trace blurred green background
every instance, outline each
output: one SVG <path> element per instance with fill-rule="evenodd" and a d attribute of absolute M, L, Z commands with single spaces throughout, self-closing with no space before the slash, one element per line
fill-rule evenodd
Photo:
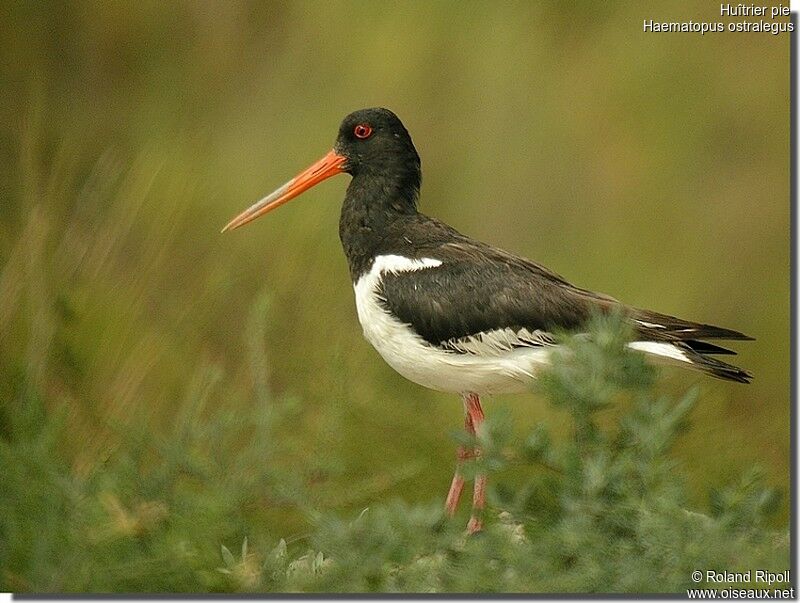
<path fill-rule="evenodd" d="M 695 373 L 665 368 L 661 381 L 665 391 L 680 392 L 697 382 L 703 397 L 677 450 L 698 495 L 756 463 L 766 468 L 771 483 L 789 492 L 789 36 L 764 34 L 643 34 L 642 20 L 720 20 L 710 3 L 398 2 L 4 2 L 0 10 L 0 388 L 3 422 L 12 422 L 22 392 L 36 390 L 50 410 L 65 408 L 70 437 L 59 448 L 78 476 L 91 473 L 116 451 L 127 425 L 162 434 L 182 409 L 187 384 L 206 367 L 220 368 L 220 396 L 234 413 L 257 403 L 259 388 L 297 400 L 297 411 L 275 436 L 296 442 L 289 463 L 323 509 L 355 509 L 398 496 L 411 503 L 443 499 L 452 474 L 455 442 L 450 434 L 462 424 L 458 398 L 425 390 L 396 375 L 360 336 L 346 264 L 337 236 L 338 213 L 348 177 L 335 178 L 245 229 L 221 236 L 218 231 L 231 217 L 329 150 L 343 115 L 361 107 L 386 106 L 407 125 L 423 161 L 422 209 L 469 235 L 541 262 L 580 286 L 603 291 L 631 304 L 744 331 L 757 341 L 733 346 L 741 353 L 735 360 L 756 375 L 750 387 L 712 380 Z M 520 431 L 543 421 L 557 429 L 565 418 L 532 394 L 486 399 L 488 414 L 505 408 Z M 303 530 L 303 518 L 291 509 L 264 509 L 280 535 Z M 248 339 L 255 311 L 267 322 L 264 339 Z M 249 367 L 259 344 L 267 359 L 255 380 Z"/>

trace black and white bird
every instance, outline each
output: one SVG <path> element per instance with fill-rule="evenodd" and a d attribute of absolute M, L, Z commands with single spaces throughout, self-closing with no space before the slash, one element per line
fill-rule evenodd
<path fill-rule="evenodd" d="M 432 389 L 462 395 L 465 412 L 465 427 L 473 436 L 484 418 L 479 396 L 526 391 L 542 367 L 548 366 L 555 345 L 553 331 L 581 331 L 591 314 L 620 310 L 634 328 L 635 340 L 629 346 L 659 360 L 702 371 L 714 377 L 745 383 L 752 377 L 745 371 L 710 356 L 735 352 L 705 341 L 709 339 L 747 340 L 752 338 L 736 331 L 626 306 L 609 296 L 579 288 L 539 264 L 469 238 L 439 220 L 423 215 L 416 209 L 421 181 L 420 159 L 406 128 L 395 114 L 381 107 L 356 111 L 343 119 L 333 149 L 313 165 L 229 222 L 222 232 L 237 228 L 283 204 L 327 178 L 344 171 L 352 176 L 342 207 L 339 230 L 355 292 L 357 312 L 365 337 L 391 367 L 409 380 Z M 445 507 L 452 516 L 464 486 L 461 464 L 481 451 L 462 448 Z M 487 478 L 480 474 L 474 480 L 473 513 L 467 528 L 470 533 L 480 530 Z"/>

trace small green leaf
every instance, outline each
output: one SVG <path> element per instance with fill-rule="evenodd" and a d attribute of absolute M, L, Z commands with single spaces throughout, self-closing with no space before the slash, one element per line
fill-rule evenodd
<path fill-rule="evenodd" d="M 234 557 L 230 550 L 223 544 L 221 544 L 221 553 L 223 560 L 228 567 L 232 567 L 236 565 L 236 562 Z"/>

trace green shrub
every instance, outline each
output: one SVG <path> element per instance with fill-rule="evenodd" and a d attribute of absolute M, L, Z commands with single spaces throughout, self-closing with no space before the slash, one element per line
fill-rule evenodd
<path fill-rule="evenodd" d="M 212 591 L 263 592 L 677 592 L 696 586 L 689 577 L 693 569 L 780 570 L 788 568 L 788 531 L 768 530 L 763 518 L 776 508 L 777 493 L 764 487 L 758 471 L 749 472 L 737 483 L 710 494 L 709 509 L 690 509 L 678 465 L 670 456 L 670 447 L 685 427 L 697 393 L 693 392 L 674 402 L 656 394 L 654 372 L 641 355 L 625 349 L 629 334 L 617 316 L 595 320 L 589 337 L 565 337 L 553 369 L 540 379 L 541 393 L 571 417 L 572 437 L 556 439 L 543 424 L 518 441 L 503 414 L 490 415 L 477 439 L 484 450 L 480 469 L 494 473 L 485 532 L 467 538 L 460 520 L 445 519 L 440 499 L 422 505 L 399 501 L 377 504 L 351 517 L 317 508 L 285 449 L 293 444 L 273 438 L 283 422 L 292 422 L 294 402 L 271 394 L 265 381 L 255 381 L 255 399 L 247 414 L 226 405 L 225 378 L 214 364 L 201 364 L 188 387 L 185 403 L 167 433 L 158 436 L 146 428 L 121 430 L 121 442 L 103 463 L 82 474 L 65 462 L 59 448 L 70 436 L 62 413 L 45 410 L 40 396 L 20 380 L 12 406 L 7 404 L 0 446 L 0 463 L 6 468 L 0 507 L 0 547 L 3 590 L 38 592 Z M 262 375 L 266 365 L 260 343 L 267 300 L 259 301 L 247 328 L 252 371 Z M 270 509 L 295 512 L 305 531 L 287 539 L 286 526 L 271 519 Z M 601 418 L 611 403 L 626 409 L 613 425 Z M 530 477 L 512 487 L 501 478 L 525 467 Z"/>

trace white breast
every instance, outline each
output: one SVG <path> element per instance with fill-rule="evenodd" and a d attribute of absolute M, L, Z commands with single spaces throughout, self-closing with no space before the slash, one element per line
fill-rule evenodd
<path fill-rule="evenodd" d="M 384 274 L 437 268 L 443 261 L 432 258 L 412 259 L 397 255 L 384 255 L 376 257 L 370 271 L 362 276 L 354 285 L 358 315 L 365 337 L 392 368 L 411 381 L 435 390 L 458 393 L 471 392 L 482 394 L 524 392 L 540 367 L 548 363 L 549 349 L 540 347 L 513 348 L 509 346 L 481 345 L 471 341 L 462 349 L 444 350 L 427 343 L 407 324 L 403 323 L 389 313 L 381 303 L 378 291 Z M 488 333 L 483 335 L 486 344 L 493 344 L 498 334 Z M 508 339 L 504 329 L 502 340 Z"/>

